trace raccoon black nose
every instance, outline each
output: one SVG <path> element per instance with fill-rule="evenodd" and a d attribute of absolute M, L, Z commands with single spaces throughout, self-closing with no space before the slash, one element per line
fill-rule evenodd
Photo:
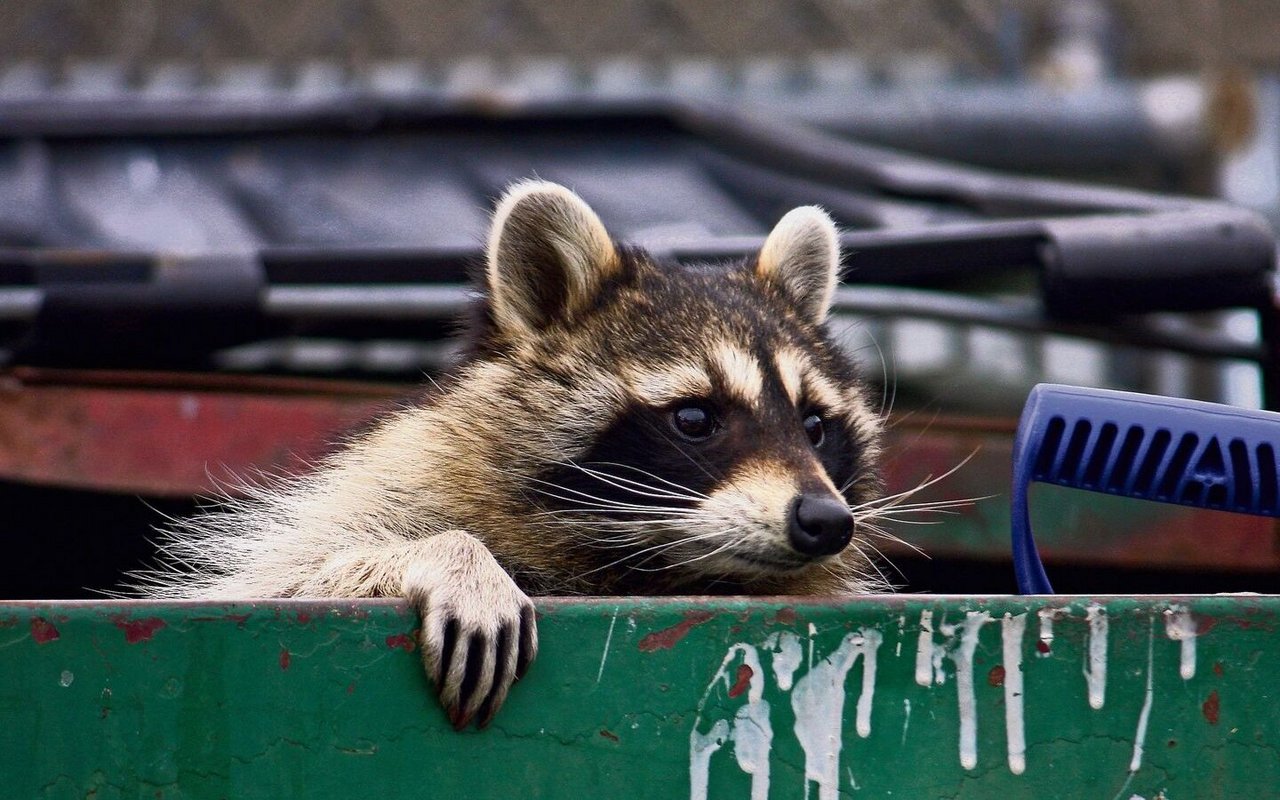
<path fill-rule="evenodd" d="M 817 556 L 834 554 L 844 549 L 851 539 L 854 525 L 853 516 L 845 504 L 829 497 L 818 495 L 801 495 L 795 502 L 788 527 L 788 536 L 793 547 L 800 553 L 811 556 Z"/>

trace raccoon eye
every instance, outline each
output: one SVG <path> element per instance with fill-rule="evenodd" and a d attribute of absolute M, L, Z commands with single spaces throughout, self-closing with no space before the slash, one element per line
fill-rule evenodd
<path fill-rule="evenodd" d="M 716 423 L 714 414 L 706 405 L 696 402 L 690 402 L 674 408 L 671 413 L 671 422 L 676 431 L 686 438 L 692 440 L 700 440 L 708 438 L 715 431 Z"/>
<path fill-rule="evenodd" d="M 815 447 L 821 446 L 825 438 L 825 432 L 822 418 L 817 414 L 809 414 L 803 421 L 803 426 L 811 444 Z"/>

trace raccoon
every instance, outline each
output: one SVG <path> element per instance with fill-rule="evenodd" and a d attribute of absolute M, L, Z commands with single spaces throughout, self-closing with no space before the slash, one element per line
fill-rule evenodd
<path fill-rule="evenodd" d="M 589 205 L 563 186 L 534 180 L 514 185 L 496 206 L 464 359 L 419 400 L 381 420 L 309 474 L 255 490 L 217 510 L 170 526 L 160 544 L 166 565 L 140 576 L 136 588 L 153 598 L 406 597 L 420 614 L 419 644 L 427 672 L 454 727 L 485 726 L 538 653 L 532 594 L 839 594 L 875 589 L 874 570 L 854 541 L 877 498 L 881 419 L 853 366 L 825 328 L 841 262 L 836 227 L 819 207 L 800 207 L 783 216 L 755 258 L 739 264 L 663 265 L 640 249 L 616 244 Z"/>

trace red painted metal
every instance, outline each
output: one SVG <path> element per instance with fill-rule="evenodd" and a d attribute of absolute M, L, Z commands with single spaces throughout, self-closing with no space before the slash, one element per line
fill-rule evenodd
<path fill-rule="evenodd" d="M 324 455 L 342 435 L 415 390 L 408 386 L 269 377 L 22 369 L 0 374 L 0 479 L 62 487 L 174 497 L 210 494 L 221 483 L 252 480 L 255 475 L 297 471 Z M 906 414 L 892 421 L 887 438 L 885 476 L 889 492 L 899 492 L 951 472 L 948 477 L 911 498 L 918 501 L 989 498 L 958 509 L 937 526 L 910 529 L 909 538 L 929 555 L 1004 558 L 1008 551 L 1007 494 L 1014 420 Z M 1151 567 L 1211 568 L 1258 571 L 1280 569 L 1280 547 L 1272 520 L 1147 504 L 1125 517 L 1121 536 L 1114 507 L 1096 511 L 1097 502 L 1115 503 L 1114 497 L 1074 503 L 1070 514 L 1057 514 L 1038 527 L 1045 555 L 1058 561 Z M 881 544 L 887 556 L 907 552 L 901 545 Z M 1044 496 L 1054 487 L 1038 487 Z"/>
<path fill-rule="evenodd" d="M 0 478 L 38 484 L 163 496 L 189 496 L 208 492 L 220 482 L 297 469 L 323 455 L 343 431 L 375 414 L 395 392 L 370 386 L 359 392 L 346 390 L 320 391 L 315 382 L 244 379 L 219 383 L 202 378 L 185 387 L 169 380 L 168 385 L 148 387 L 140 375 L 120 375 L 118 381 L 64 382 L 76 376 L 10 373 L 0 378 Z"/>

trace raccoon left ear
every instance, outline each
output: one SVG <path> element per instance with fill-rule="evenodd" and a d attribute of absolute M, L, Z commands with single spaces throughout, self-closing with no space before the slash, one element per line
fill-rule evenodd
<path fill-rule="evenodd" d="M 758 276 L 779 286 L 796 304 L 802 315 L 814 322 L 824 322 L 829 311 L 839 274 L 840 252 L 837 228 L 829 216 L 817 205 L 795 208 L 784 216 L 769 235 L 758 257 L 755 271 Z"/>
<path fill-rule="evenodd" d="M 502 330 L 519 335 L 543 328 L 554 321 L 568 319 L 591 305 L 604 282 L 621 271 L 619 256 L 602 222 L 591 208 L 574 192 L 558 184 L 536 180 L 523 182 L 511 187 L 497 206 L 488 243 L 486 277 L 495 321 Z"/>

